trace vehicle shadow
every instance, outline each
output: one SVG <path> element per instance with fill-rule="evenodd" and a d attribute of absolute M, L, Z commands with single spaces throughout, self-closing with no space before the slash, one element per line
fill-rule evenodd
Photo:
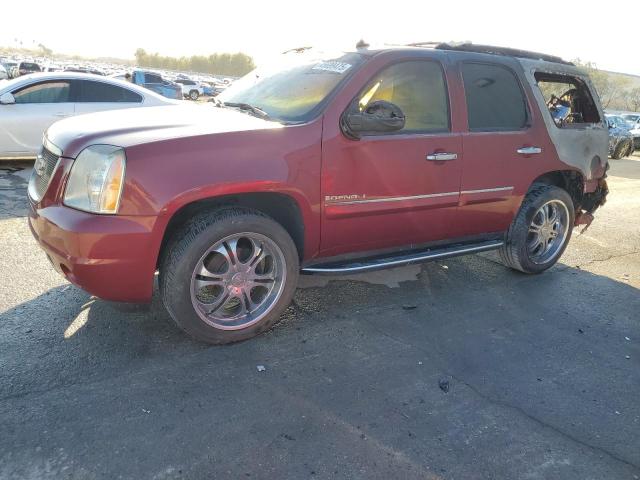
<path fill-rule="evenodd" d="M 23 161 L 19 162 L 11 161 L 0 161 L 0 220 L 7 218 L 23 217 L 27 215 L 28 211 L 27 189 L 28 181 L 33 162 Z"/>

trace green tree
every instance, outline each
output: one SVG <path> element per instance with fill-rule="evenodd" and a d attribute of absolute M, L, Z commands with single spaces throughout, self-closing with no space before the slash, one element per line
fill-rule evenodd
<path fill-rule="evenodd" d="M 49 57 L 53 55 L 53 51 L 45 46 L 45 45 L 41 43 L 39 44 L 38 45 L 39 50 L 40 49 L 43 56 Z"/>
<path fill-rule="evenodd" d="M 578 59 L 573 62 L 585 69 L 588 73 L 598 93 L 602 105 L 604 109 L 613 108 L 623 108 L 626 91 L 630 83 L 629 79 L 623 76 L 615 75 L 605 71 L 597 69 L 596 65 L 591 62 L 582 62 Z"/>
<path fill-rule="evenodd" d="M 203 56 L 197 55 L 189 57 L 182 57 L 178 58 L 166 56 L 161 56 L 157 53 L 150 54 L 140 47 L 135 52 L 136 64 L 142 67 L 160 68 L 170 70 L 189 71 L 229 76 L 241 76 L 256 68 L 253 59 L 249 56 L 241 52 L 231 54 L 229 53 L 215 53 L 208 56 Z"/>
<path fill-rule="evenodd" d="M 626 97 L 626 109 L 636 112 L 640 111 L 640 87 L 631 89 L 627 92 Z"/>

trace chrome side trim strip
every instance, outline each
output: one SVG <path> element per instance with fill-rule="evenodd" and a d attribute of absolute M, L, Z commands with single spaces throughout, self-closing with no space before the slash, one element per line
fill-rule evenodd
<path fill-rule="evenodd" d="M 25 155 L 23 156 L 0 156 L 0 160 L 15 161 L 35 160 L 36 159 L 36 155 Z"/>
<path fill-rule="evenodd" d="M 485 189 L 472 190 L 468 190 L 462 191 L 459 193 L 463 194 L 486 193 L 504 191 L 509 191 L 514 189 L 513 185 L 508 187 L 501 187 Z"/>
<path fill-rule="evenodd" d="M 435 259 L 492 250 L 496 249 L 502 246 L 504 242 L 500 240 L 492 241 L 480 245 L 464 247 L 442 251 L 436 251 L 401 259 L 385 261 L 367 264 L 362 264 L 351 267 L 320 267 L 322 266 L 302 268 L 301 272 L 305 274 L 310 274 L 314 273 L 321 274 L 339 274 L 358 273 L 397 266 L 403 266 Z"/>
<path fill-rule="evenodd" d="M 388 197 L 368 199 L 355 200 L 341 201 L 330 201 L 324 203 L 327 205 L 341 205 L 364 204 L 368 203 L 391 202 L 401 201 L 422 199 L 442 197 L 447 196 L 459 195 L 459 192 L 447 192 L 443 193 L 420 195 L 412 196 L 392 197 Z"/>

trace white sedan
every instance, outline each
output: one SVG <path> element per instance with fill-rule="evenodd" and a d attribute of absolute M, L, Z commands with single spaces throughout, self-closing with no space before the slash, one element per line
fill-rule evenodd
<path fill-rule="evenodd" d="M 137 107 L 147 107 L 165 105 L 180 105 L 179 101 L 169 99 L 126 81 L 96 75 L 80 73 L 52 72 L 31 74 L 8 81 L 0 81 L 0 159 L 34 158 L 41 149 L 43 132 L 56 121 L 66 117 L 92 112 Z"/>

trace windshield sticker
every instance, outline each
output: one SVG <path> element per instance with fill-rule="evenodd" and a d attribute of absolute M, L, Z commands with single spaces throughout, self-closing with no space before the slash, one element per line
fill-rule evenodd
<path fill-rule="evenodd" d="M 341 74 L 347 71 L 352 66 L 351 64 L 335 61 L 330 61 L 324 62 L 319 63 L 312 67 L 312 70 L 316 70 L 337 73 Z"/>

